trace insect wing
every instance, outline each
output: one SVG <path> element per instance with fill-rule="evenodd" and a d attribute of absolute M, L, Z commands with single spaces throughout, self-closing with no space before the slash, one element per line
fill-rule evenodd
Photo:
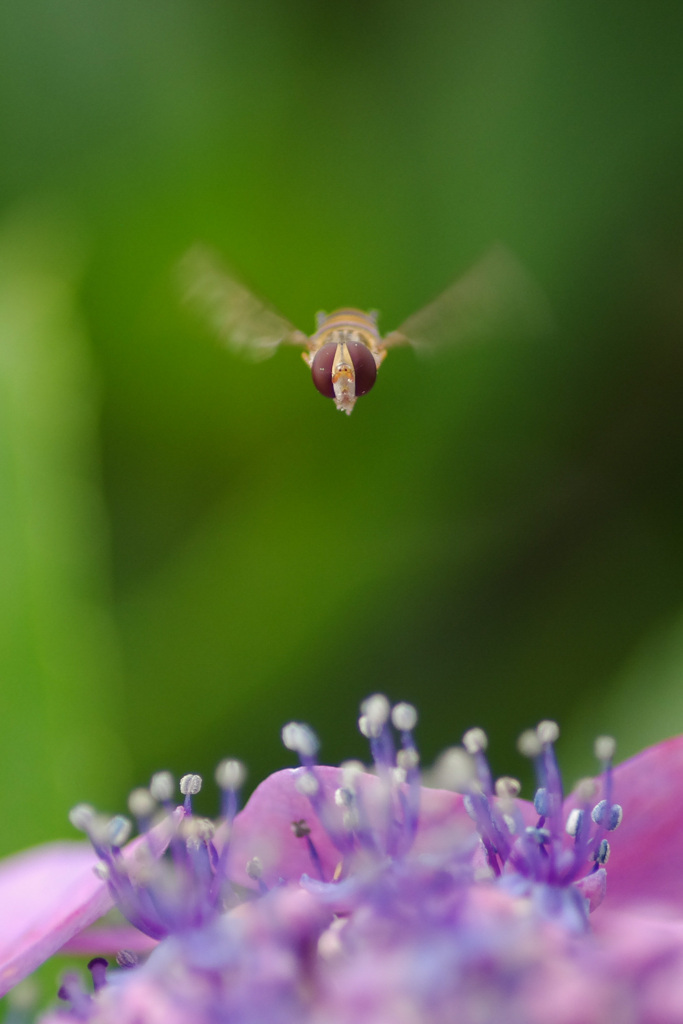
<path fill-rule="evenodd" d="M 281 343 L 307 345 L 307 337 L 290 322 L 242 284 L 223 265 L 219 256 L 207 247 L 198 245 L 192 248 L 181 261 L 179 270 L 182 290 L 186 301 L 200 313 L 227 347 L 234 351 L 260 359 L 269 357 Z"/>
<path fill-rule="evenodd" d="M 530 337 L 548 333 L 553 325 L 548 302 L 540 287 L 516 257 L 502 245 L 496 245 L 475 265 L 434 300 L 386 336 L 381 344 L 383 348 L 409 344 L 420 350 L 428 351 L 495 337 Z"/>

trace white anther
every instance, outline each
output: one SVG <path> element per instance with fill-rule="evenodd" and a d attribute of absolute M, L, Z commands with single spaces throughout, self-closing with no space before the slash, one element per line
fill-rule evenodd
<path fill-rule="evenodd" d="M 108 865 L 102 862 L 98 862 L 93 868 L 94 874 L 103 881 L 107 881 L 110 877 L 110 870 Z"/>
<path fill-rule="evenodd" d="M 215 771 L 215 778 L 218 785 L 222 790 L 233 791 L 239 790 L 245 782 L 246 776 L 246 768 L 242 761 L 234 759 L 225 759 L 220 762 Z"/>
<path fill-rule="evenodd" d="M 216 829 L 216 826 L 214 822 L 207 818 L 198 818 L 196 827 L 198 835 L 205 841 L 210 842 L 214 837 Z"/>
<path fill-rule="evenodd" d="M 174 791 L 175 785 L 174 779 L 171 773 L 167 771 L 161 771 L 154 774 L 150 782 L 150 792 L 154 799 L 162 803 L 166 802 L 172 799 Z"/>
<path fill-rule="evenodd" d="M 504 815 L 514 811 L 515 807 L 515 802 L 521 790 L 521 783 L 515 778 L 505 776 L 497 779 L 495 783 L 495 793 L 498 798 L 499 806 Z"/>
<path fill-rule="evenodd" d="M 362 734 L 368 738 L 375 738 L 379 736 L 390 715 L 390 705 L 388 700 L 383 694 L 375 694 L 364 701 L 361 706 L 362 715 L 359 721 L 359 728 Z"/>
<path fill-rule="evenodd" d="M 519 780 L 508 776 L 504 776 L 497 779 L 495 783 L 495 791 L 497 796 L 502 799 L 513 800 L 518 796 L 521 791 L 521 784 Z"/>
<path fill-rule="evenodd" d="M 543 747 L 535 730 L 530 729 L 525 731 L 518 737 L 517 744 L 517 749 L 524 757 L 534 758 L 540 755 Z"/>
<path fill-rule="evenodd" d="M 69 811 L 68 818 L 73 827 L 82 832 L 87 832 L 96 815 L 94 808 L 90 805 L 82 803 L 75 806 Z"/>
<path fill-rule="evenodd" d="M 283 727 L 281 734 L 283 743 L 286 748 L 298 753 L 300 757 L 307 758 L 313 758 L 319 749 L 319 743 L 317 737 L 311 728 L 303 723 L 291 722 Z"/>
<path fill-rule="evenodd" d="M 342 781 L 343 788 L 354 790 L 358 777 L 366 771 L 365 766 L 359 760 L 348 760 L 341 763 Z"/>
<path fill-rule="evenodd" d="M 107 837 L 112 846 L 121 846 L 129 839 L 132 829 L 131 821 L 121 815 L 117 815 L 110 819 L 107 825 Z"/>
<path fill-rule="evenodd" d="M 256 855 L 247 862 L 246 868 L 246 872 L 249 877 L 255 880 L 262 878 L 263 866 L 261 861 Z"/>
<path fill-rule="evenodd" d="M 407 774 L 405 769 L 397 765 L 397 766 L 391 769 L 391 776 L 392 780 L 395 785 L 401 785 L 406 782 Z"/>
<path fill-rule="evenodd" d="M 215 825 L 209 819 L 193 817 L 184 819 L 180 827 L 180 834 L 185 840 L 188 845 L 192 845 L 196 848 L 203 844 L 207 844 L 214 838 L 215 832 Z"/>
<path fill-rule="evenodd" d="M 565 827 L 567 834 L 573 837 L 576 836 L 584 816 L 584 812 L 578 808 L 574 808 L 568 815 Z"/>
<path fill-rule="evenodd" d="M 477 726 L 466 731 L 462 738 L 462 742 L 465 749 L 469 754 L 473 755 L 486 750 L 488 745 L 488 739 L 485 731 Z"/>
<path fill-rule="evenodd" d="M 452 747 L 444 751 L 440 756 L 435 766 L 436 786 L 463 793 L 470 791 L 476 778 L 475 766 L 471 757 L 462 747 Z"/>
<path fill-rule="evenodd" d="M 320 787 L 318 781 L 312 773 L 306 771 L 297 777 L 294 784 L 297 791 L 303 795 L 310 797 L 315 795 L 319 790 Z"/>
<path fill-rule="evenodd" d="M 90 820 L 87 831 L 87 834 L 92 843 L 97 846 L 101 845 L 103 846 L 111 844 L 110 825 L 110 819 L 101 814 L 94 814 Z"/>
<path fill-rule="evenodd" d="M 147 788 L 140 787 L 132 790 L 128 797 L 128 806 L 129 810 L 136 818 L 141 819 L 148 818 L 153 814 L 157 807 L 157 803 Z"/>
<path fill-rule="evenodd" d="M 418 751 L 415 748 L 411 747 L 399 750 L 396 756 L 397 766 L 405 771 L 413 770 L 418 767 L 420 760 Z"/>
<path fill-rule="evenodd" d="M 374 720 L 384 723 L 389 719 L 390 713 L 390 705 L 386 696 L 378 693 L 370 696 L 361 703 L 361 711 Z"/>
<path fill-rule="evenodd" d="M 340 807 L 348 807 L 353 806 L 355 798 L 352 791 L 344 787 L 340 787 L 334 791 L 334 800 L 336 805 Z"/>
<path fill-rule="evenodd" d="M 537 736 L 540 743 L 545 746 L 556 742 L 559 737 L 559 727 L 557 723 L 551 720 L 544 720 L 539 723 L 536 730 Z"/>
<path fill-rule="evenodd" d="M 598 787 L 596 781 L 591 778 L 583 778 L 577 783 L 574 791 L 576 799 L 582 803 L 589 803 L 594 799 L 598 791 Z"/>
<path fill-rule="evenodd" d="M 397 730 L 410 732 L 414 729 L 417 723 L 418 717 L 416 708 L 411 704 L 406 702 L 402 702 L 395 705 L 391 713 L 391 717 L 392 723 Z"/>
<path fill-rule="evenodd" d="M 181 794 L 185 796 L 189 795 L 192 796 L 197 794 L 201 790 L 202 782 L 202 777 L 196 774 L 185 774 L 180 780 L 179 786 Z"/>
<path fill-rule="evenodd" d="M 598 736 L 594 742 L 594 752 L 597 759 L 602 762 L 611 761 L 615 754 L 616 744 L 614 737 L 608 736 Z"/>
<path fill-rule="evenodd" d="M 367 739 L 373 738 L 373 734 L 369 720 L 366 715 L 361 715 L 359 718 L 357 723 L 360 733 Z"/>

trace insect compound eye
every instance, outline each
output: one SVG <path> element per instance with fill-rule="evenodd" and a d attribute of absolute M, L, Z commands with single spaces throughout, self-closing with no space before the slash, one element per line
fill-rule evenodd
<path fill-rule="evenodd" d="M 311 369 L 313 382 L 317 390 L 326 397 L 330 398 L 334 398 L 335 394 L 332 379 L 332 369 L 337 347 L 336 343 L 329 343 L 322 346 L 315 355 L 313 360 Z"/>
<path fill-rule="evenodd" d="M 364 395 L 371 390 L 375 383 L 377 372 L 376 362 L 369 348 L 361 342 L 352 342 L 347 345 L 354 366 L 356 378 L 355 383 L 355 393 L 357 397 Z"/>
<path fill-rule="evenodd" d="M 355 372 L 355 393 L 356 397 L 366 394 L 373 386 L 375 382 L 377 371 L 375 360 L 371 352 L 367 346 L 359 342 L 348 342 L 347 347 Z M 326 397 L 335 398 L 335 393 L 332 378 L 334 363 L 338 347 L 336 343 L 327 343 L 320 348 L 314 357 L 311 369 L 313 382 L 317 390 Z"/>

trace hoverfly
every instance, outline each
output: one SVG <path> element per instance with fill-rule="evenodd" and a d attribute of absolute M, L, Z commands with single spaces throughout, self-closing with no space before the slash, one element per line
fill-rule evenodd
<path fill-rule="evenodd" d="M 377 311 L 365 312 L 355 308 L 341 308 L 329 314 L 318 312 L 315 332 L 309 337 L 235 278 L 212 250 L 198 244 L 186 254 L 180 265 L 181 279 L 186 299 L 203 313 L 228 348 L 259 358 L 271 356 L 280 344 L 303 346 L 302 357 L 311 369 L 313 384 L 323 396 L 333 399 L 338 409 L 350 415 L 358 398 L 368 393 L 375 384 L 378 369 L 392 347 L 410 345 L 419 350 L 436 349 L 476 337 L 523 332 L 526 336 L 546 329 L 549 321 L 546 301 L 539 288 L 516 258 L 500 244 L 489 250 L 481 260 L 430 303 L 382 338 L 377 325 Z"/>

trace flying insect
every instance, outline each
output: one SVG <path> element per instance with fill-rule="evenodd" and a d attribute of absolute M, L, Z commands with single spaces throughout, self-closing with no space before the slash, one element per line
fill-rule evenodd
<path fill-rule="evenodd" d="M 523 332 L 526 336 L 546 330 L 549 319 L 546 300 L 535 282 L 513 254 L 500 244 L 493 247 L 468 271 L 431 302 L 383 337 L 379 331 L 376 311 L 365 312 L 355 308 L 343 308 L 330 313 L 318 312 L 315 332 L 309 336 L 247 288 L 226 268 L 215 251 L 198 244 L 187 253 L 179 266 L 185 298 L 203 314 L 228 349 L 258 358 L 270 357 L 282 343 L 302 347 L 302 358 L 310 367 L 313 383 L 321 395 L 334 400 L 337 409 L 350 415 L 358 398 L 368 393 L 375 384 L 377 373 L 390 348 L 409 345 L 421 351 L 436 350 L 476 338 Z"/>

